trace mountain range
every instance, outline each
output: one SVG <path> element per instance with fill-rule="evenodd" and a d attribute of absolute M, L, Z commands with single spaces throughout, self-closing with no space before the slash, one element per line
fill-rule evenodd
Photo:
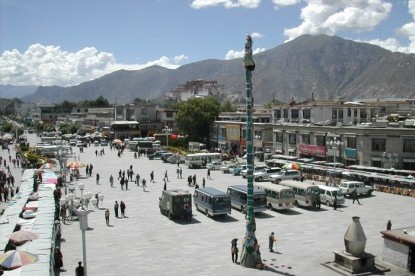
<path fill-rule="evenodd" d="M 253 55 L 256 67 L 252 74 L 253 92 L 256 105 L 275 99 L 286 102 L 292 100 L 301 101 L 313 97 L 317 99 L 335 99 L 341 96 L 347 100 L 370 98 L 415 98 L 415 55 L 392 52 L 371 44 L 357 42 L 334 36 L 320 35 L 303 35 L 296 39 L 266 51 Z M 23 102 L 42 103 L 58 103 L 64 100 L 77 101 L 88 99 L 95 99 L 102 96 L 112 103 L 131 103 L 135 98 L 150 99 L 162 97 L 177 85 L 195 79 L 215 80 L 224 85 L 224 93 L 240 92 L 245 93 L 245 71 L 241 58 L 230 60 L 205 60 L 185 65 L 173 70 L 158 66 L 154 66 L 134 71 L 120 70 L 90 81 L 71 87 L 45 86 L 36 89 L 25 87 L 27 93 L 23 97 L 18 92 L 20 87 L 6 86 L 0 87 L 0 97 L 5 97 L 1 94 L 12 89 Z"/>

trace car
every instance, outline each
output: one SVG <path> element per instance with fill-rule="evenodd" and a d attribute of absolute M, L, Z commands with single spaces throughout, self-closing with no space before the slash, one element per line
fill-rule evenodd
<path fill-rule="evenodd" d="M 232 169 L 237 167 L 237 165 L 235 164 L 229 164 L 224 166 L 223 166 L 219 169 L 224 173 L 230 173 Z"/>
<path fill-rule="evenodd" d="M 253 173 L 261 171 L 266 168 L 268 167 L 264 165 L 265 166 L 254 166 L 253 171 Z M 247 176 L 247 169 L 243 169 L 245 170 L 242 170 L 240 174 L 241 174 L 243 178 L 246 178 Z"/>
<path fill-rule="evenodd" d="M 100 140 L 100 145 L 103 146 L 108 146 L 108 141 L 106 140 Z"/>
<path fill-rule="evenodd" d="M 298 180 L 301 178 L 300 172 L 297 170 L 282 170 L 284 171 L 277 172 L 277 173 L 270 176 L 270 181 L 277 184 L 283 180 L 289 180 L 287 179 L 299 181 Z"/>
<path fill-rule="evenodd" d="M 281 168 L 279 167 L 274 167 L 270 168 L 266 168 L 261 171 L 257 172 L 255 172 L 253 176 L 254 180 L 260 182 L 260 181 L 264 181 L 269 180 L 269 179 L 272 174 L 276 174 L 277 172 L 281 171 Z"/>
<path fill-rule="evenodd" d="M 83 147 L 84 145 L 84 143 L 80 140 L 79 139 L 76 143 L 76 146 L 79 147 Z"/>
<path fill-rule="evenodd" d="M 76 146 L 77 144 L 77 140 L 70 140 L 69 143 L 70 146 Z"/>
<path fill-rule="evenodd" d="M 150 160 L 157 159 L 161 159 L 162 155 L 163 154 L 167 152 L 165 151 L 156 151 L 156 152 L 149 154 L 147 154 L 148 159 Z"/>
<path fill-rule="evenodd" d="M 168 158 L 169 158 L 175 154 L 168 152 L 166 152 L 161 155 L 161 160 L 165 163 L 167 163 Z"/>
<path fill-rule="evenodd" d="M 185 163 L 185 161 L 184 157 L 178 154 L 175 154 L 171 155 L 171 156 L 167 158 L 167 163 L 176 164 L 178 163 L 181 164 Z"/>
<path fill-rule="evenodd" d="M 358 195 L 362 195 L 371 196 L 373 189 L 371 186 L 364 185 L 364 183 L 359 181 L 342 181 L 339 186 L 339 187 L 344 195 L 350 197 L 351 194 L 355 189 Z"/>
<path fill-rule="evenodd" d="M 211 170 L 220 170 L 223 165 L 221 161 L 214 161 L 210 163 L 208 163 L 206 167 Z"/>
<path fill-rule="evenodd" d="M 243 165 L 240 165 L 232 170 L 233 175 L 238 176 L 236 175 L 240 175 L 241 171 L 247 169 L 247 165 L 245 164 L 241 164 Z"/>

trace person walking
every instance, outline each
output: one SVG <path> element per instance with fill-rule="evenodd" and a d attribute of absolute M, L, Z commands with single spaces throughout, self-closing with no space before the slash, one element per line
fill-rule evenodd
<path fill-rule="evenodd" d="M 119 205 L 117 201 L 115 201 L 114 209 L 115 217 L 118 218 L 118 213 Z"/>
<path fill-rule="evenodd" d="M 109 225 L 109 218 L 110 214 L 109 209 L 106 209 L 105 214 L 105 218 L 107 226 Z"/>
<path fill-rule="evenodd" d="M 164 185 L 163 189 L 166 190 L 167 186 L 167 183 L 165 179 L 164 181 Z"/>
<path fill-rule="evenodd" d="M 391 230 L 392 225 L 391 220 L 388 220 L 387 225 L 387 230 Z"/>
<path fill-rule="evenodd" d="M 99 173 L 96 173 L 96 184 L 99 185 L 100 176 Z"/>
<path fill-rule="evenodd" d="M 231 251 L 232 261 L 233 263 L 237 263 L 238 255 L 238 251 L 239 251 L 237 247 L 237 240 L 239 239 L 235 238 L 233 240 L 232 238 L 231 245 Z"/>
<path fill-rule="evenodd" d="M 150 174 L 150 182 L 154 183 L 155 182 L 154 179 L 154 172 L 153 170 Z"/>
<path fill-rule="evenodd" d="M 122 200 L 120 203 L 121 215 L 121 217 L 124 218 L 125 216 L 125 212 L 126 206 L 124 202 Z"/>
<path fill-rule="evenodd" d="M 207 179 L 211 179 L 211 171 L 208 167 L 207 172 Z"/>
<path fill-rule="evenodd" d="M 202 182 L 202 186 L 204 189 L 205 185 L 205 178 L 203 176 Z"/>
<path fill-rule="evenodd" d="M 179 178 L 180 172 L 180 168 L 178 167 L 177 166 L 176 173 L 178 180 Z"/>
<path fill-rule="evenodd" d="M 272 233 L 269 235 L 269 250 L 270 252 L 274 252 L 273 247 L 273 246 L 275 239 L 274 232 L 270 232 Z"/>
<path fill-rule="evenodd" d="M 128 176 L 125 180 L 126 190 L 128 190 L 128 181 L 129 183 Z"/>
<path fill-rule="evenodd" d="M 145 192 L 146 185 L 146 181 L 144 178 L 142 181 L 143 191 Z"/>
<path fill-rule="evenodd" d="M 114 179 L 112 175 L 111 174 L 109 180 L 111 187 L 113 187 L 113 183 Z"/>
<path fill-rule="evenodd" d="M 353 199 L 352 204 L 353 202 L 353 205 L 356 200 L 359 205 L 360 205 L 359 199 L 358 198 L 358 194 L 356 190 L 357 189 L 354 189 L 351 194 L 351 195 Z"/>
<path fill-rule="evenodd" d="M 135 181 L 137 186 L 139 186 L 140 178 L 140 176 L 137 172 L 136 176 L 136 180 Z"/>
<path fill-rule="evenodd" d="M 180 177 L 181 180 L 182 178 L 182 168 L 180 166 L 180 173 L 179 171 Z"/>
<path fill-rule="evenodd" d="M 82 266 L 82 262 L 80 261 L 79 260 L 78 265 L 75 270 L 75 276 L 83 276 L 85 275 L 84 271 L 84 267 Z"/>
<path fill-rule="evenodd" d="M 164 178 L 166 181 L 170 181 L 168 179 L 168 174 L 166 169 L 164 176 Z"/>
<path fill-rule="evenodd" d="M 333 209 L 336 210 L 337 210 L 337 197 L 335 193 L 333 203 Z"/>

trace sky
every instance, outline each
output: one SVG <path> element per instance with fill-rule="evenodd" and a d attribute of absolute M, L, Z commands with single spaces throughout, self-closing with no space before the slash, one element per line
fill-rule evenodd
<path fill-rule="evenodd" d="M 253 37 L 253 54 L 271 49 L 305 34 L 320 34 L 335 35 L 355 41 L 375 44 L 394 52 L 415 53 L 415 0 L 121 0 L 75 0 L 67 1 L 45 0 L 0 0 L 0 84 L 21 85 L 49 85 L 70 86 L 94 79 L 120 69 L 137 70 L 153 65 L 174 69 L 182 65 L 209 59 L 227 60 L 242 57 L 247 33 Z"/>

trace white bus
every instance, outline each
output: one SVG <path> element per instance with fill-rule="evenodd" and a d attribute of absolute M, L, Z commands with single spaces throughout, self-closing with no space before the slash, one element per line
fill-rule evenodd
<path fill-rule="evenodd" d="M 267 204 L 268 209 L 283 210 L 293 208 L 295 201 L 295 197 L 293 189 L 288 187 L 276 184 L 266 183 L 254 183 L 254 186 L 258 188 L 264 189 L 266 194 Z"/>
<path fill-rule="evenodd" d="M 205 167 L 207 163 L 210 163 L 214 161 L 222 161 L 222 154 L 220 153 L 196 153 L 194 154 L 187 154 L 185 158 L 185 164 L 190 168 L 198 168 Z"/>
<path fill-rule="evenodd" d="M 295 205 L 297 206 L 301 206 L 306 207 L 315 206 L 317 196 L 319 196 L 320 192 L 319 187 L 310 183 L 291 180 L 284 180 L 280 182 L 280 185 L 282 185 L 293 189 L 295 197 Z"/>

